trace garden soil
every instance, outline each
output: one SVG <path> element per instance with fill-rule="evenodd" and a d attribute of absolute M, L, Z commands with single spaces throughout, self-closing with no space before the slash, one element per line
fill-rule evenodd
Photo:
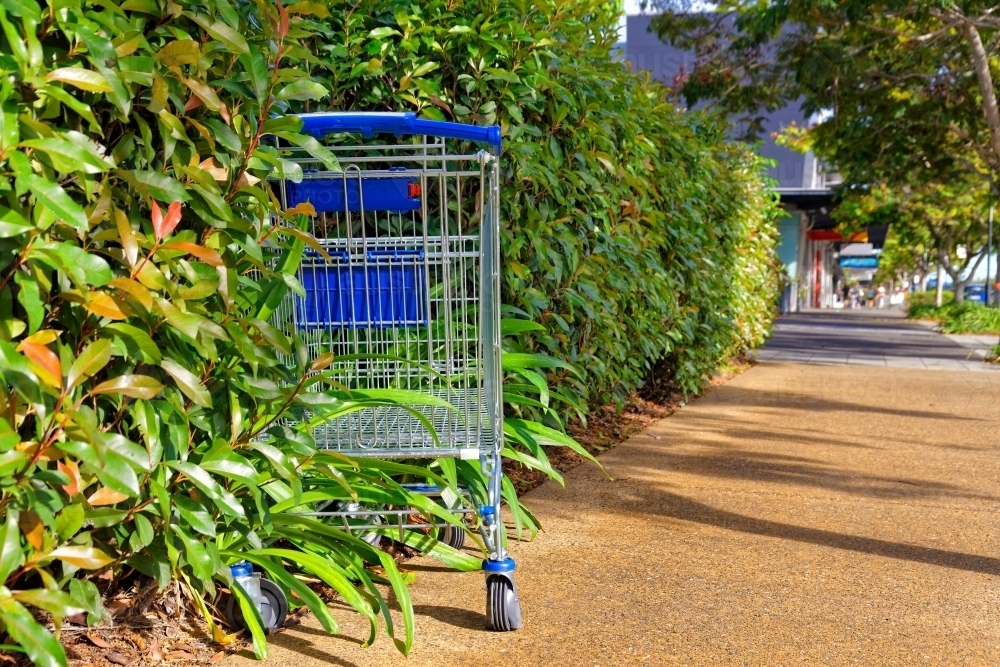
<path fill-rule="evenodd" d="M 502 634 L 485 631 L 483 578 L 479 573 L 456 574 L 428 559 L 412 559 L 402 566 L 417 576 L 411 592 L 416 612 L 416 642 L 406 661 L 383 635 L 371 648 L 360 646 L 367 631 L 358 617 L 335 604 L 342 634 L 328 637 L 312 619 L 272 637 L 269 664 L 308 667 L 323 665 L 593 665 L 994 664 L 1000 651 L 1000 450 L 1000 378 L 995 374 L 845 366 L 822 367 L 764 362 L 600 456 L 612 480 L 588 464 L 567 471 L 565 488 L 548 482 L 525 497 L 547 530 L 532 542 L 511 544 L 526 624 L 519 632 Z M 224 661 L 228 667 L 250 667 L 250 658 L 237 656 Z"/>

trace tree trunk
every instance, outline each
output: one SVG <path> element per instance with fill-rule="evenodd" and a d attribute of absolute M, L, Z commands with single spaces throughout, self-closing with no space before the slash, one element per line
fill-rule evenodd
<path fill-rule="evenodd" d="M 983 109 L 989 129 L 992 149 L 998 163 L 1000 163 L 1000 109 L 998 105 L 989 64 L 989 57 L 984 46 L 979 32 L 974 24 L 967 20 L 962 23 L 962 33 L 971 50 L 980 91 L 983 98 Z"/>
<path fill-rule="evenodd" d="M 945 271 L 942 263 L 939 262 L 937 268 L 937 273 L 936 296 L 935 303 L 938 308 L 942 307 L 943 303 L 943 286 L 945 275 Z"/>
<path fill-rule="evenodd" d="M 970 279 L 960 280 L 953 279 L 954 304 L 960 304 L 964 303 L 965 297 L 964 293 L 965 291 L 965 287 L 968 283 Z"/>

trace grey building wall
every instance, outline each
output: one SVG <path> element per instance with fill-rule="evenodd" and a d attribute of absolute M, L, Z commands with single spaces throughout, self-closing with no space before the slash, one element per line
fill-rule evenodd
<path fill-rule="evenodd" d="M 649 25 L 653 17 L 648 15 L 627 16 L 627 40 L 624 46 L 625 56 L 635 70 L 649 71 L 653 77 L 671 85 L 682 71 L 691 72 L 695 60 L 694 53 L 673 48 L 660 41 L 656 34 L 649 31 Z M 777 166 L 771 169 L 771 174 L 781 188 L 813 188 L 813 168 L 811 155 L 807 155 L 776 145 L 769 135 L 794 122 L 802 127 L 808 120 L 796 104 L 767 115 L 759 154 L 777 161 Z"/>

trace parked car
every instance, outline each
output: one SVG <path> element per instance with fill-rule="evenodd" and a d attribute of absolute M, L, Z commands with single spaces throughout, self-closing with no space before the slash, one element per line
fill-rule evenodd
<path fill-rule="evenodd" d="M 964 291 L 966 301 L 982 303 L 986 304 L 986 285 L 982 283 L 978 283 L 976 284 L 970 284 L 965 286 Z"/>

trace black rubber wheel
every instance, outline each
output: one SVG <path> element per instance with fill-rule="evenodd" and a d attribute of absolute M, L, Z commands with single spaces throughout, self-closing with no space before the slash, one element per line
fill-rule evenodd
<path fill-rule="evenodd" d="M 522 627 L 522 617 L 517 593 L 512 581 L 505 576 L 494 575 L 487 577 L 486 581 L 487 591 L 487 621 L 491 630 L 502 632 L 515 630 Z"/>
<path fill-rule="evenodd" d="M 466 537 L 466 531 L 455 526 L 447 525 L 439 529 L 438 536 L 439 541 L 446 544 L 451 547 L 457 549 L 461 549 L 464 545 Z"/>
<path fill-rule="evenodd" d="M 287 600 L 281 588 L 271 580 L 261 579 L 260 584 L 262 594 L 268 602 L 261 611 L 261 615 L 264 622 L 265 631 L 269 633 L 282 627 L 286 619 L 288 611 Z M 247 629 L 243 614 L 238 601 L 234 595 L 230 595 L 225 611 L 227 622 L 235 629 Z"/>

